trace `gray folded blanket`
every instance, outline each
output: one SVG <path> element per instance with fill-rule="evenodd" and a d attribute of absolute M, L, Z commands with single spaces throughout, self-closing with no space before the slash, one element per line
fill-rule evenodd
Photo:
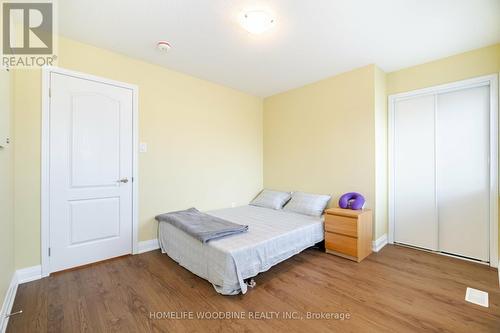
<path fill-rule="evenodd" d="M 245 232 L 248 230 L 248 225 L 239 225 L 199 211 L 195 208 L 191 208 L 186 210 L 161 214 L 155 217 L 156 221 L 169 223 L 201 241 L 201 242 L 205 243 L 211 240 Z"/>

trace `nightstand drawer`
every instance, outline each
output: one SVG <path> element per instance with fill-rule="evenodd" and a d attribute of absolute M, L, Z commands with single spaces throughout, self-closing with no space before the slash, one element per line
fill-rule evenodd
<path fill-rule="evenodd" d="M 354 237 L 358 237 L 357 226 L 357 219 L 343 216 L 325 214 L 325 230 L 331 232 L 337 233 Z"/>
<path fill-rule="evenodd" d="M 328 232 L 325 232 L 325 246 L 327 250 L 331 250 L 339 252 L 353 257 L 357 257 L 358 253 L 357 248 L 357 239 L 352 237 L 347 236 Z"/>

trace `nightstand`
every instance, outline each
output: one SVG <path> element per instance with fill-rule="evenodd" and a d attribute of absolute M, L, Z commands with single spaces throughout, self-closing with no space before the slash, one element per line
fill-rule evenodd
<path fill-rule="evenodd" d="M 372 210 L 355 210 L 336 208 L 330 208 L 325 211 L 324 220 L 324 226 L 325 248 L 327 253 L 334 254 L 352 260 L 359 262 L 372 253 Z"/>

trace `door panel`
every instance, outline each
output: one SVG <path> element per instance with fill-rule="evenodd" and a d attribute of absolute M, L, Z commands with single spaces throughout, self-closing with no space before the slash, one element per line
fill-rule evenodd
<path fill-rule="evenodd" d="M 434 129 L 435 117 L 434 109 L 435 99 L 433 95 L 429 95 L 398 101 L 395 108 L 394 157 L 394 238 L 396 242 L 433 250 L 437 250 L 438 246 L 437 239 L 437 219 L 435 177 L 435 151 L 434 147 L 435 139 Z"/>
<path fill-rule="evenodd" d="M 97 186 L 116 186 L 116 181 L 120 176 L 120 149 L 120 102 L 106 96 L 93 94 L 72 96 L 72 128 L 71 132 L 72 142 L 72 186 L 76 187 Z M 100 108 L 94 108 L 97 104 Z"/>
<path fill-rule="evenodd" d="M 133 101 L 132 90 L 98 82 L 55 73 L 51 73 L 50 126 L 50 268 L 52 272 L 131 253 L 132 249 L 132 184 L 119 182 L 123 178 L 132 179 L 133 146 L 132 134 L 133 111 Z"/>
<path fill-rule="evenodd" d="M 439 210 L 439 250 L 445 252 L 485 261 L 489 261 L 489 145 L 489 115 L 490 111 L 489 86 L 481 86 L 442 94 L 438 94 L 437 105 L 438 109 L 437 118 L 437 179 Z"/>
<path fill-rule="evenodd" d="M 120 221 L 119 217 L 120 197 L 108 198 L 84 200 L 79 200 L 69 201 L 71 218 L 70 221 L 71 239 L 70 246 L 98 240 L 102 240 L 120 236 Z M 100 212 L 96 217 L 95 212 Z"/>

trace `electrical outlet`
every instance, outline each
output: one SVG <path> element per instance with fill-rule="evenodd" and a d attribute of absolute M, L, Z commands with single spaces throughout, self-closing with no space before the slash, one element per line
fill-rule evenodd
<path fill-rule="evenodd" d="M 231 205 L 232 208 L 236 207 L 236 202 L 232 202 Z"/>

